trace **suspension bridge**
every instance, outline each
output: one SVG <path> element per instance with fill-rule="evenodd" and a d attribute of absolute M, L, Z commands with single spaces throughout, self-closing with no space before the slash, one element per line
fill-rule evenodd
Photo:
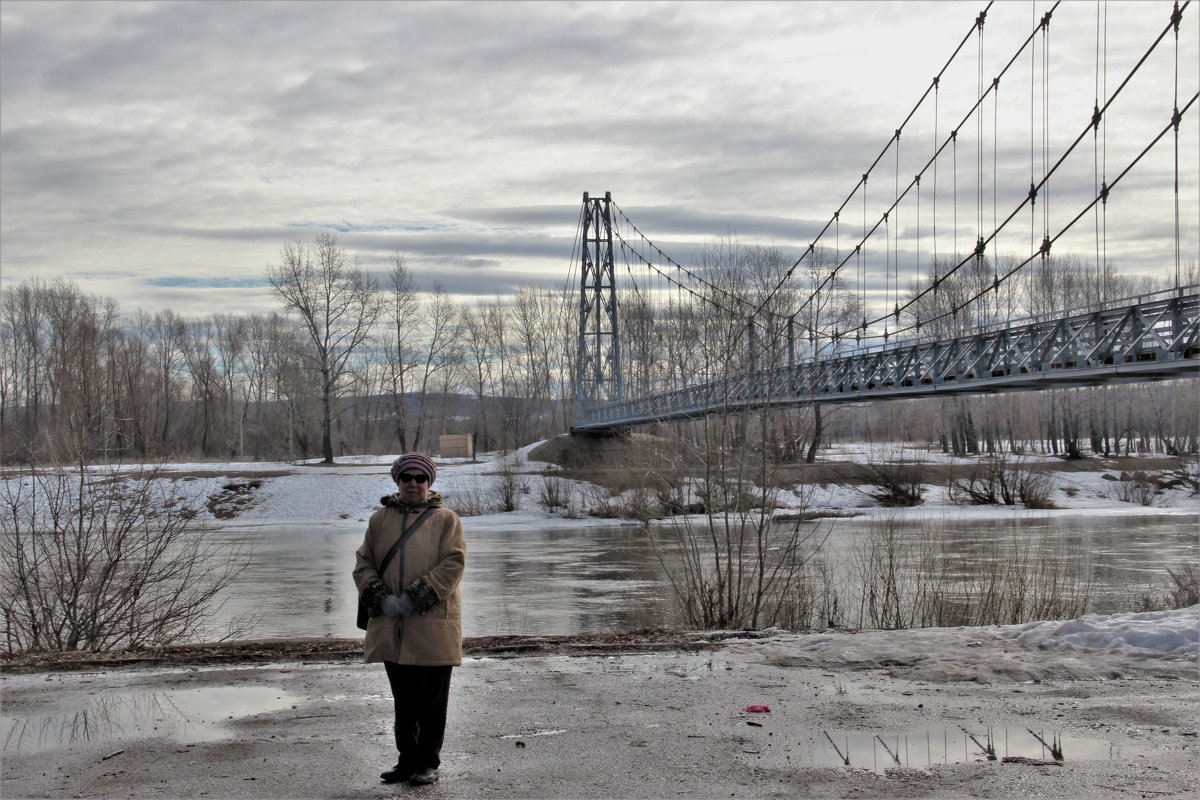
<path fill-rule="evenodd" d="M 986 6 L 847 196 L 795 257 L 778 248 L 720 242 L 704 246 L 688 260 L 676 259 L 644 232 L 610 194 L 583 197 L 576 242 L 580 280 L 576 366 L 576 433 L 604 433 L 649 423 L 761 408 L 1030 390 L 1200 377 L 1200 229 L 1195 51 L 1198 25 L 1186 23 L 1190 2 L 1146 4 L 1147 24 L 1130 62 L 1110 63 L 1105 4 L 1055 4 L 1031 20 L 1025 37 L 1015 41 L 989 41 Z M 1065 25 L 1087 26 L 1095 32 L 1095 54 L 1052 59 L 1053 32 Z M 1096 87 L 1092 98 L 1054 96 L 1064 62 L 1077 71 L 1086 62 Z M 1133 230 L 1166 231 L 1143 242 L 1135 256 L 1126 244 Z"/>

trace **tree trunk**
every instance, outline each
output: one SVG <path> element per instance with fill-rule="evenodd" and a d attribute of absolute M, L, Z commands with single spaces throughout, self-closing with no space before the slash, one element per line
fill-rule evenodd
<path fill-rule="evenodd" d="M 331 403 L 331 387 L 326 375 L 322 393 L 322 445 L 323 463 L 328 464 L 334 463 L 332 441 L 331 422 L 332 418 Z"/>
<path fill-rule="evenodd" d="M 814 425 L 812 438 L 805 456 L 805 463 L 810 464 L 814 463 L 819 446 L 823 436 L 823 426 L 822 407 L 819 403 L 814 406 Z"/>

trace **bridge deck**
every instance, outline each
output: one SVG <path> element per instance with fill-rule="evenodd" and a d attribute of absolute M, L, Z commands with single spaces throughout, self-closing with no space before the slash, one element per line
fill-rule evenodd
<path fill-rule="evenodd" d="M 583 432 L 627 427 L 650 422 L 696 418 L 723 411 L 742 411 L 770 406 L 846 403 L 959 394 L 981 394 L 1200 377 L 1200 295 L 1193 293 L 1149 300 L 1052 320 L 1031 322 L 950 339 L 903 342 L 837 357 L 749 373 L 640 398 L 611 402 L 584 410 L 574 429 Z"/>

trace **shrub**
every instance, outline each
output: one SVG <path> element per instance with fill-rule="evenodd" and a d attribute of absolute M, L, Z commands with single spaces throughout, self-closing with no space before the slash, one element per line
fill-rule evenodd
<path fill-rule="evenodd" d="M 551 513 L 555 513 L 560 509 L 567 509 L 570 503 L 571 495 L 571 483 L 565 479 L 554 476 L 543 476 L 538 495 L 538 501 L 540 506 Z"/>
<path fill-rule="evenodd" d="M 1168 474 L 1166 482 L 1166 488 L 1182 489 L 1189 491 L 1191 497 L 1200 494 L 1200 457 L 1188 461 Z"/>
<path fill-rule="evenodd" d="M 1200 565 L 1196 562 L 1187 562 L 1175 569 L 1168 568 L 1167 571 L 1174 585 L 1168 588 L 1169 600 L 1173 608 L 1186 608 L 1200 603 Z"/>
<path fill-rule="evenodd" d="M 1048 474 L 1026 471 L 1018 481 L 1018 495 L 1022 504 L 1028 509 L 1048 509 L 1056 507 L 1051 498 L 1056 486 L 1052 477 Z"/>
<path fill-rule="evenodd" d="M 498 509 L 491 497 L 492 492 L 487 489 L 462 489 L 454 493 L 453 497 L 447 499 L 453 501 L 446 503 L 461 517 L 469 517 L 480 516 L 495 513 Z"/>
<path fill-rule="evenodd" d="M 505 457 L 501 462 L 500 470 L 496 473 L 497 478 L 492 485 L 496 505 L 501 512 L 513 512 L 519 508 L 519 495 L 528 493 L 528 484 L 524 476 L 517 471 L 513 457 Z"/>
<path fill-rule="evenodd" d="M 1123 473 L 1114 490 L 1115 497 L 1124 502 L 1135 503 L 1149 508 L 1158 502 L 1159 489 L 1144 472 L 1138 471 L 1131 473 Z"/>
<path fill-rule="evenodd" d="M 217 599 L 249 562 L 250 550 L 245 542 L 217 541 L 196 516 L 197 501 L 174 494 L 160 467 L 131 475 L 112 468 L 96 472 L 81 458 L 70 468 L 34 469 L 5 481 L 0 492 L 0 593 L 8 652 L 138 649 L 212 637 L 219 634 L 207 628 L 218 608 Z M 236 625 L 221 638 L 243 633 Z"/>
<path fill-rule="evenodd" d="M 864 492 L 885 507 L 912 507 L 923 503 L 924 486 L 926 474 L 926 466 L 920 462 L 880 463 L 872 462 L 865 465 L 865 480 L 868 487 Z"/>
<path fill-rule="evenodd" d="M 648 488 L 642 487 L 626 493 L 625 505 L 621 515 L 626 518 L 646 522 L 663 516 L 662 510 L 654 492 Z"/>
<path fill-rule="evenodd" d="M 585 503 L 588 515 L 605 519 L 611 519 L 622 518 L 621 505 L 615 498 L 611 497 L 607 490 L 602 487 L 589 484 L 585 490 Z"/>
<path fill-rule="evenodd" d="M 1004 480 L 1004 472 L 1001 458 L 987 460 L 974 464 L 970 473 L 964 479 L 950 479 L 948 486 L 948 494 L 951 501 L 957 504 L 990 505 L 1013 503 Z"/>
<path fill-rule="evenodd" d="M 926 523 L 915 530 L 901 529 L 892 519 L 874 523 L 853 554 L 850 583 L 844 584 L 858 596 L 849 598 L 858 609 L 858 625 L 891 629 L 928 626 L 1014 624 L 1033 620 L 1069 618 L 1087 612 L 1094 580 L 1088 563 L 1072 563 L 1052 536 L 1034 540 L 1019 532 L 1006 538 L 982 538 L 972 546 L 973 568 L 964 574 L 958 565 L 958 554 L 946 550 L 944 534 L 932 523 Z"/>
<path fill-rule="evenodd" d="M 954 479 L 949 482 L 948 493 L 951 501 L 959 504 L 992 505 L 1015 505 L 1019 502 L 1028 508 L 1054 508 L 1050 497 L 1055 487 L 1052 478 L 1045 474 L 1036 472 L 1026 466 L 1020 458 L 1011 462 L 1005 453 L 1000 454 L 976 464 L 969 475 L 962 479 Z"/>

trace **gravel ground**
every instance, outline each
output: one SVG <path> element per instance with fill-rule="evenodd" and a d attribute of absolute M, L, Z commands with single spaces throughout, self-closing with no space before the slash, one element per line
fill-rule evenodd
<path fill-rule="evenodd" d="M 393 761 L 387 683 L 379 665 L 363 665 L 331 645 L 321 653 L 251 648 L 232 660 L 195 655 L 135 665 L 75 664 L 73 670 L 6 664 L 3 676 L 3 797 L 373 798 L 890 797 L 1192 797 L 1200 779 L 1196 729 L 1200 715 L 1200 676 L 1191 657 L 1079 657 L 1034 652 L 975 629 L 938 629 L 894 634 L 825 633 L 819 638 L 785 635 L 754 639 L 685 636 L 651 642 L 508 640 L 481 647 L 455 673 L 441 782 L 431 787 L 385 786 L 376 776 Z M 929 656 L 970 640 L 951 666 Z M 1062 760 L 1031 742 L 1030 730 L 1061 749 Z"/>

